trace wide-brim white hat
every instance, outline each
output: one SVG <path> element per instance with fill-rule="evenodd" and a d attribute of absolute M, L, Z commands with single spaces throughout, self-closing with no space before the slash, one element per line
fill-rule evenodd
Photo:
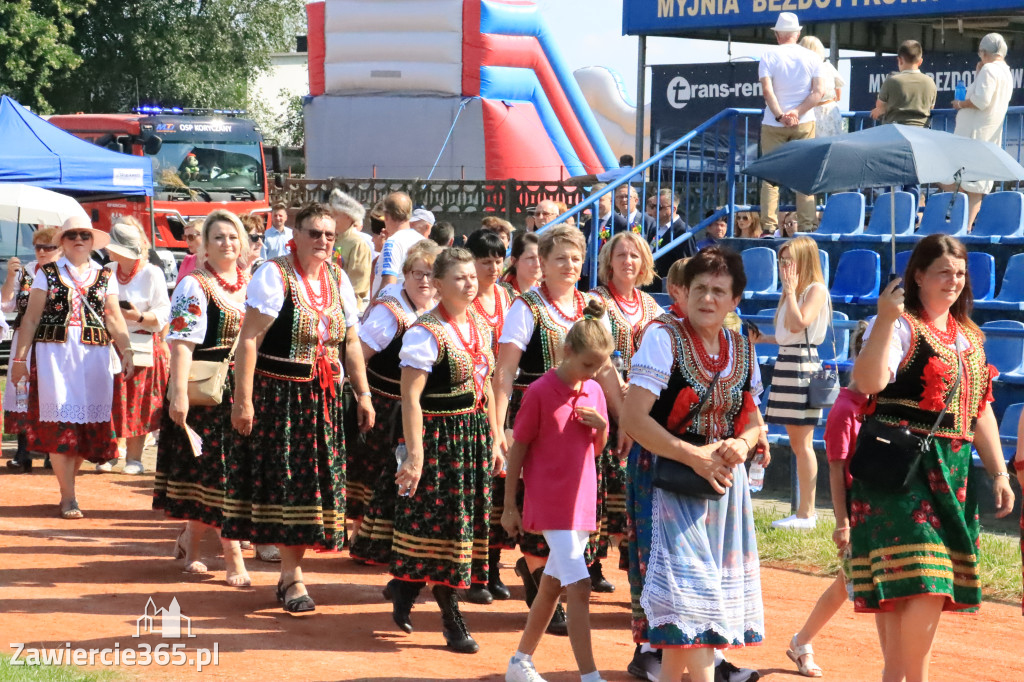
<path fill-rule="evenodd" d="M 115 223 L 111 228 L 109 242 L 105 248 L 109 253 L 113 253 L 126 258 L 137 260 L 142 259 L 145 248 L 140 231 L 132 225 L 121 223 Z"/>
<path fill-rule="evenodd" d="M 62 240 L 64 232 L 88 230 L 92 235 L 92 250 L 98 250 L 104 248 L 109 244 L 110 240 L 109 234 L 101 230 L 95 229 L 85 217 L 75 216 L 65 221 L 58 233 L 57 238 L 58 242 Z"/>
<path fill-rule="evenodd" d="M 776 23 L 772 30 L 776 32 L 798 32 L 802 30 L 797 17 L 796 14 L 789 12 L 783 12 L 779 14 Z"/>

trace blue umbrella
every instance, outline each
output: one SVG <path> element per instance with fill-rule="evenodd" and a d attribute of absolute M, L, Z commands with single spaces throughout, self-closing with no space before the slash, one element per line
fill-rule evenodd
<path fill-rule="evenodd" d="M 958 184 L 964 181 L 1024 181 L 1024 168 L 997 145 L 926 128 L 896 124 L 886 124 L 843 135 L 788 142 L 744 168 L 743 172 L 809 195 L 870 187 L 891 186 L 893 205 L 890 210 L 893 236 L 895 236 L 895 191 L 897 186 L 928 183 Z M 892 262 L 895 267 L 895 238 L 891 240 L 893 253 Z"/>

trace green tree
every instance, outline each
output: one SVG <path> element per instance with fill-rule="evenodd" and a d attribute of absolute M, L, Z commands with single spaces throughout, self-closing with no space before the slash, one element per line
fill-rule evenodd
<path fill-rule="evenodd" d="M 269 67 L 269 53 L 290 48 L 303 11 L 303 0 L 95 0 L 95 6 L 75 21 L 74 50 L 83 60 L 81 66 L 60 83 L 53 93 L 54 105 L 62 111 L 126 111 L 138 103 L 197 107 L 244 108 L 248 85 L 258 72 Z"/>
<path fill-rule="evenodd" d="M 0 4 L 0 93 L 8 94 L 21 103 L 43 113 L 49 113 L 52 109 L 46 94 L 52 85 L 55 74 L 71 71 L 82 62 L 69 44 L 74 32 L 73 20 L 85 12 L 93 0 L 6 0 Z"/>

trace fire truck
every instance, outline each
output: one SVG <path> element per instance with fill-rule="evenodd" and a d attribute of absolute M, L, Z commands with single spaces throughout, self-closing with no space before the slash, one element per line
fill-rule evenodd
<path fill-rule="evenodd" d="M 132 113 L 55 115 L 48 118 L 49 122 L 79 137 L 113 150 L 151 158 L 153 166 L 154 195 L 151 201 L 120 198 L 101 199 L 82 203 L 96 227 L 107 230 L 118 217 L 131 214 L 155 232 L 155 248 L 173 250 L 178 260 L 185 255 L 184 228 L 193 218 L 203 218 L 216 209 L 226 209 L 236 213 L 270 213 L 262 138 L 257 124 L 241 117 L 245 112 L 237 110 L 168 108 L 147 106 L 135 109 Z"/>

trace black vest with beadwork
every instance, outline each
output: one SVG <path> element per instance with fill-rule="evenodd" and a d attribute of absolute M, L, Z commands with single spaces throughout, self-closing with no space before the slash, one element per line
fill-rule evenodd
<path fill-rule="evenodd" d="M 372 356 L 367 362 L 367 379 L 371 391 L 395 399 L 401 399 L 401 371 L 399 354 L 401 350 L 404 335 L 411 325 L 409 318 L 411 314 L 405 310 L 400 300 L 390 295 L 383 295 L 374 300 L 373 304 L 387 307 L 394 316 L 397 323 L 397 330 L 394 336 L 387 346 Z"/>
<path fill-rule="evenodd" d="M 972 441 L 980 404 L 988 386 L 988 369 L 982 339 L 978 333 L 961 325 L 960 332 L 966 338 L 968 347 L 962 348 L 960 353 L 963 373 L 955 395 L 948 395 L 955 381 L 957 360 L 955 351 L 944 344 L 927 325 L 914 315 L 904 314 L 898 323 L 909 325 L 910 333 L 909 350 L 898 368 L 893 381 L 876 395 L 873 415 L 875 419 L 890 425 L 898 425 L 905 422 L 910 430 L 920 433 L 929 433 L 944 403 L 949 405 L 935 436 Z M 940 379 L 939 372 L 946 374 Z"/>
<path fill-rule="evenodd" d="M 221 361 L 227 357 L 239 333 L 244 313 L 224 301 L 211 276 L 203 270 L 194 270 L 186 276 L 195 278 L 199 283 L 207 299 L 207 305 L 205 313 L 207 322 L 206 331 L 203 341 L 194 348 L 192 357 L 194 361 Z"/>
<path fill-rule="evenodd" d="M 532 290 L 519 296 L 529 307 L 534 317 L 534 328 L 533 333 L 521 357 L 518 376 L 514 379 L 513 386 L 519 390 L 524 390 L 534 381 L 560 362 L 563 346 L 568 330 L 575 321 L 569 322 L 564 326 L 555 320 L 539 292 Z"/>
<path fill-rule="evenodd" d="M 478 395 L 473 375 L 474 361 L 470 354 L 457 342 L 453 342 L 439 317 L 432 311 L 420 317 L 415 324 L 425 328 L 434 336 L 439 348 L 438 357 L 427 379 L 420 402 L 424 415 L 442 416 L 474 412 L 482 397 Z M 491 334 L 487 323 L 472 311 L 467 311 L 467 315 L 475 323 L 480 336 L 481 348 L 487 358 L 488 370 L 487 382 L 489 382 L 494 363 L 491 348 Z"/>
<path fill-rule="evenodd" d="M 303 285 L 287 256 L 269 260 L 260 267 L 275 267 L 280 270 L 285 290 L 282 308 L 266 333 L 257 356 L 255 371 L 267 376 L 294 381 L 310 381 L 314 376 L 318 350 L 321 341 L 318 330 L 321 315 L 307 303 L 299 293 Z M 328 328 L 323 344 L 327 359 L 336 366 L 340 363 L 339 347 L 344 340 L 346 329 L 346 315 L 340 291 L 340 268 L 332 263 L 324 263 L 322 267 L 328 268 L 327 287 L 325 307 L 323 313 Z"/>
<path fill-rule="evenodd" d="M 23 266 L 20 275 L 15 296 L 15 307 L 16 317 L 11 326 L 12 330 L 16 330 L 20 328 L 21 321 L 27 309 L 29 298 L 33 284 L 34 278 L 29 272 L 29 268 Z"/>
<path fill-rule="evenodd" d="M 747 337 L 725 329 L 728 352 L 735 355 L 728 370 L 720 375 L 711 395 L 683 433 L 674 434 L 689 442 L 703 443 L 730 437 L 734 434 L 734 423 L 744 404 L 744 392 L 749 393 L 754 357 Z M 663 324 L 672 342 L 673 363 L 666 387 L 656 400 L 649 414 L 660 424 L 667 427 L 675 410 L 676 416 L 683 416 L 704 397 L 714 376 L 699 359 L 694 339 L 682 321 L 670 314 L 664 314 L 656 318 L 653 322 Z"/>
<path fill-rule="evenodd" d="M 72 294 L 73 288 L 62 278 L 57 264 L 50 263 L 43 266 L 39 274 L 46 277 L 48 288 L 47 300 L 37 330 L 35 340 L 43 342 L 62 343 L 67 341 L 68 325 L 71 317 L 73 304 Z M 111 270 L 104 268 L 98 271 L 94 282 L 85 289 L 85 298 L 92 310 L 82 302 L 80 312 L 82 327 L 81 343 L 88 345 L 109 345 L 110 337 L 105 327 L 105 302 Z M 74 292 L 76 297 L 81 294 Z"/>
<path fill-rule="evenodd" d="M 613 338 L 616 348 L 622 356 L 624 367 L 628 370 L 633 355 L 639 346 L 643 330 L 657 315 L 658 305 L 649 294 L 636 290 L 636 294 L 639 298 L 642 314 L 641 319 L 636 325 L 632 325 L 626 315 L 618 306 L 613 295 L 608 287 L 601 285 L 593 290 L 592 294 L 598 296 L 605 304 Z"/>

